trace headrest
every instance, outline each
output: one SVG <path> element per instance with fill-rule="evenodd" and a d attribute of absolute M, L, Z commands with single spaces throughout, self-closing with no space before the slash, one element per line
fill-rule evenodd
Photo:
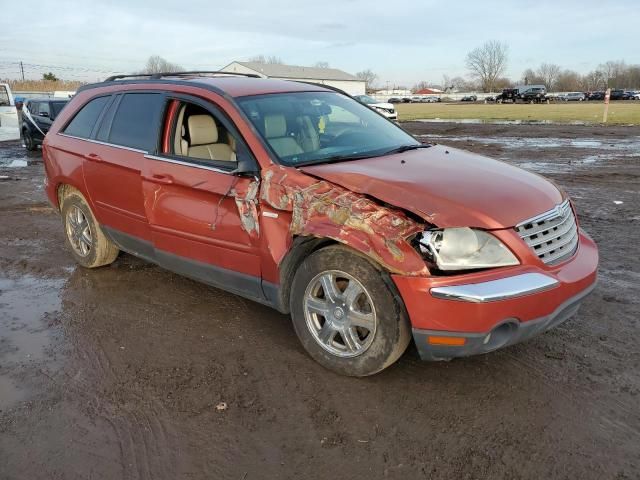
<path fill-rule="evenodd" d="M 264 119 L 265 129 L 265 134 L 266 138 L 274 138 L 287 136 L 286 135 L 287 128 L 285 116 L 281 114 L 272 114 L 270 115 L 266 115 Z"/>
<path fill-rule="evenodd" d="M 192 146 L 217 143 L 218 139 L 218 131 L 214 119 L 209 115 L 191 115 L 188 119 L 188 127 L 190 140 L 189 145 Z"/>

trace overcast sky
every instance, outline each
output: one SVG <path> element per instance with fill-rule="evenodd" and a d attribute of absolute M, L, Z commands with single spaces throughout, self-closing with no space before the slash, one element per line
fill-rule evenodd
<path fill-rule="evenodd" d="M 110 1 L 84 0 L 38 1 L 36 15 L 19 15 L 23 10 L 15 2 L 7 12 L 7 0 L 2 0 L 0 8 L 3 20 L 0 32 L 0 77 L 18 78 L 19 70 L 15 62 L 24 61 L 26 77 L 39 78 L 43 70 L 52 71 L 62 78 L 96 81 L 111 73 L 131 72 L 141 69 L 150 55 L 157 54 L 186 68 L 213 69 L 260 54 L 279 56 L 288 64 L 309 65 L 322 61 L 351 73 L 370 68 L 378 74 L 380 85 L 399 83 L 409 86 L 421 80 L 439 83 L 444 75 L 466 75 L 464 59 L 467 52 L 487 40 L 498 40 L 509 44 L 508 76 L 518 80 L 525 68 L 549 62 L 584 73 L 609 60 L 624 60 L 628 63 L 640 63 L 640 3 L 636 0 L 481 1 L 458 1 L 322 0 L 318 1 L 250 0 L 235 1 L 115 0 Z"/>

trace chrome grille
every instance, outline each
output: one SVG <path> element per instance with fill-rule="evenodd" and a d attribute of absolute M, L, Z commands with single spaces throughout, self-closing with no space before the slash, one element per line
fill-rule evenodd
<path fill-rule="evenodd" d="M 515 228 L 519 235 L 543 262 L 550 265 L 561 262 L 574 254 L 578 245 L 578 227 L 568 199 L 561 204 L 549 211 L 518 224 Z"/>

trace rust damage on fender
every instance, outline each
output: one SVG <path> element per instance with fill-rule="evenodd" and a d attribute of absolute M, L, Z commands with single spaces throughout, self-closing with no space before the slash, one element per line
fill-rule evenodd
<path fill-rule="evenodd" d="M 273 166 L 263 170 L 263 179 L 260 197 L 263 202 L 275 209 L 292 212 L 292 218 L 289 230 L 292 235 L 309 235 L 330 238 L 350 246 L 374 259 L 393 273 L 416 276 L 428 276 L 428 270 L 422 258 L 408 242 L 407 238 L 423 230 L 425 226 L 411 219 L 401 212 L 381 205 L 361 194 L 357 194 L 337 185 L 304 174 L 292 169 L 285 169 L 279 166 Z"/>
<path fill-rule="evenodd" d="M 248 183 L 244 183 L 231 190 L 230 194 L 234 199 L 239 213 L 242 228 L 253 238 L 259 237 L 259 222 L 257 204 L 257 200 L 260 182 L 256 179 Z"/>

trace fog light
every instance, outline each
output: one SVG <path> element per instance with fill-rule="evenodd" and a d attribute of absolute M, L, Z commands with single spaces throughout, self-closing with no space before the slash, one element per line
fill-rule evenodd
<path fill-rule="evenodd" d="M 454 346 L 463 346 L 466 342 L 466 338 L 462 337 L 440 336 L 427 336 L 427 343 L 431 345 Z"/>

